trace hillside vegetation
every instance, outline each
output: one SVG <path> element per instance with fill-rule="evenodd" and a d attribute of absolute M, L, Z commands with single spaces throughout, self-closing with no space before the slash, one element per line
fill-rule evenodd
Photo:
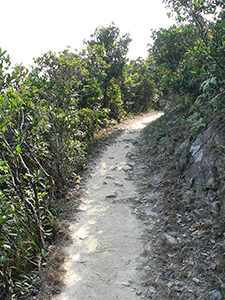
<path fill-rule="evenodd" d="M 225 57 L 225 5 L 223 1 L 195 0 L 188 1 L 164 0 L 177 20 L 177 24 L 167 29 L 162 28 L 152 32 L 153 45 L 149 45 L 149 58 L 128 61 L 127 54 L 131 39 L 128 34 L 121 37 L 119 28 L 113 23 L 107 27 L 97 28 L 89 40 L 84 42 L 84 50 L 77 52 L 69 48 L 57 54 L 49 52 L 34 60 L 34 64 L 30 70 L 21 65 L 15 66 L 11 72 L 9 55 L 0 48 L 0 97 L 1 110 L 0 121 L 0 208 L 0 299 L 31 299 L 42 286 L 42 269 L 49 267 L 48 261 L 49 253 L 48 248 L 53 239 L 62 231 L 58 221 L 58 216 L 64 209 L 60 200 L 68 187 L 74 185 L 79 179 L 79 173 L 85 168 L 88 154 L 97 142 L 96 138 L 103 128 L 116 124 L 125 116 L 145 112 L 152 108 L 157 109 L 166 104 L 166 114 L 164 124 L 154 130 L 158 140 L 167 135 L 174 136 L 174 132 L 178 132 L 173 141 L 183 141 L 188 135 L 193 142 L 200 132 L 206 130 L 212 123 L 224 128 L 225 95 L 224 83 Z M 225 144 L 220 144 L 218 148 L 224 156 Z"/>

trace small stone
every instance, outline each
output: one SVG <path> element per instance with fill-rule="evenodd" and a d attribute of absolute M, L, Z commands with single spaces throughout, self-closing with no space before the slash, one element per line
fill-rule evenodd
<path fill-rule="evenodd" d="M 134 167 L 135 165 L 135 163 L 134 162 L 130 162 L 127 164 L 131 167 Z"/>
<path fill-rule="evenodd" d="M 107 176 L 104 178 L 109 179 L 115 180 L 115 178 L 114 177 L 110 175 L 105 175 Z"/>
<path fill-rule="evenodd" d="M 199 279 L 194 277 L 192 280 L 196 283 L 198 284 L 200 281 Z"/>
<path fill-rule="evenodd" d="M 124 171 L 126 172 L 132 170 L 132 167 L 128 166 L 130 165 L 125 165 L 123 168 Z"/>
<path fill-rule="evenodd" d="M 115 171 L 119 168 L 116 166 L 111 167 L 109 170 L 111 171 Z"/>
<path fill-rule="evenodd" d="M 152 294 L 156 294 L 156 289 L 153 287 L 149 287 L 148 292 Z"/>
<path fill-rule="evenodd" d="M 118 186 L 123 187 L 124 186 L 123 183 L 119 182 L 115 182 L 115 185 Z"/>
<path fill-rule="evenodd" d="M 216 269 L 217 265 L 215 262 L 211 262 L 211 266 L 213 269 L 214 271 Z"/>
<path fill-rule="evenodd" d="M 107 198 L 114 198 L 118 196 L 117 192 L 113 191 L 110 191 L 106 197 Z"/>
<path fill-rule="evenodd" d="M 129 159 L 132 154 L 133 156 L 133 153 L 129 151 L 129 152 L 126 153 L 126 157 L 129 157 Z"/>
<path fill-rule="evenodd" d="M 137 291 L 136 293 L 139 297 L 140 296 L 142 292 L 141 291 Z"/>
<path fill-rule="evenodd" d="M 103 185 L 107 185 L 107 182 L 105 181 L 104 180 Z"/>
<path fill-rule="evenodd" d="M 126 287 L 130 287 L 130 284 L 126 282 L 123 282 L 120 284 Z"/>
<path fill-rule="evenodd" d="M 172 244 L 176 244 L 177 243 L 176 239 L 169 235 L 165 233 L 162 235 L 163 240 L 167 243 Z"/>
<path fill-rule="evenodd" d="M 157 215 L 154 211 L 153 213 L 150 209 L 146 210 L 145 211 L 145 212 L 148 216 L 157 217 Z"/>
<path fill-rule="evenodd" d="M 136 203 L 137 202 L 140 202 L 141 204 L 141 199 L 139 198 L 135 198 Z"/>

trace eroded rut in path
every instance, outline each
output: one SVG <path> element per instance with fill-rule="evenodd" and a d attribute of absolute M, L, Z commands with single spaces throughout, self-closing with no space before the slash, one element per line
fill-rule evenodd
<path fill-rule="evenodd" d="M 107 299 L 111 300 L 116 299 L 125 300 L 140 299 L 141 280 L 142 272 L 138 270 L 140 254 L 143 250 L 143 247 L 141 238 L 145 228 L 144 224 L 133 215 L 131 204 L 137 195 L 135 183 L 128 178 L 127 173 L 132 167 L 132 163 L 127 164 L 126 159 L 126 154 L 134 148 L 135 140 L 138 136 L 141 129 L 161 115 L 158 113 L 134 122 L 129 125 L 121 136 L 103 152 L 100 159 L 96 163 L 95 170 L 87 181 L 86 188 L 85 197 L 81 204 L 78 216 L 78 223 L 71 224 L 71 231 L 73 243 L 66 250 L 67 260 L 65 266 L 66 272 L 65 283 L 65 287 L 62 293 L 53 299 L 60 300 L 86 300 L 90 299 L 103 300 Z"/>

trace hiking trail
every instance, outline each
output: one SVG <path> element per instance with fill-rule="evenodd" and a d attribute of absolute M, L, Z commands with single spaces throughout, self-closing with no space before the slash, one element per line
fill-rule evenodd
<path fill-rule="evenodd" d="M 141 291 L 142 271 L 140 267 L 140 257 L 143 250 L 142 236 L 147 226 L 133 214 L 133 210 L 132 206 L 138 196 L 135 183 L 128 175 L 134 166 L 132 162 L 127 162 L 127 153 L 135 155 L 135 144 L 140 132 L 146 125 L 160 117 L 162 113 L 152 113 L 138 120 L 133 120 L 125 129 L 121 135 L 116 138 L 115 142 L 107 146 L 107 148 L 102 154 L 100 158 L 96 159 L 94 171 L 90 173 L 85 185 L 84 199 L 83 199 L 76 217 L 77 221 L 70 224 L 70 231 L 73 243 L 64 250 L 66 254 L 66 261 L 64 267 L 66 271 L 65 280 L 65 286 L 61 293 L 53 298 L 56 300 L 103 300 L 107 299 L 112 300 L 116 299 L 125 300 L 142 299 Z"/>

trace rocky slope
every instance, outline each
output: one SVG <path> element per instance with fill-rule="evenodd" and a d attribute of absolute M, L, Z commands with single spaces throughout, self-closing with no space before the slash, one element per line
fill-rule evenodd
<path fill-rule="evenodd" d="M 135 163 L 129 178 L 134 181 L 138 188 L 139 197 L 134 204 L 134 213 L 148 226 L 144 236 L 145 244 L 142 261 L 146 274 L 143 283 L 142 299 L 195 299 L 210 300 L 223 299 L 225 295 L 225 223 L 224 216 L 225 194 L 225 159 L 224 150 L 225 140 L 224 129 L 214 122 L 194 137 L 190 136 L 189 132 L 180 131 L 178 125 L 168 121 L 165 116 L 153 123 L 143 130 L 140 138 L 135 141 L 136 151 L 127 154 L 129 160 Z"/>

